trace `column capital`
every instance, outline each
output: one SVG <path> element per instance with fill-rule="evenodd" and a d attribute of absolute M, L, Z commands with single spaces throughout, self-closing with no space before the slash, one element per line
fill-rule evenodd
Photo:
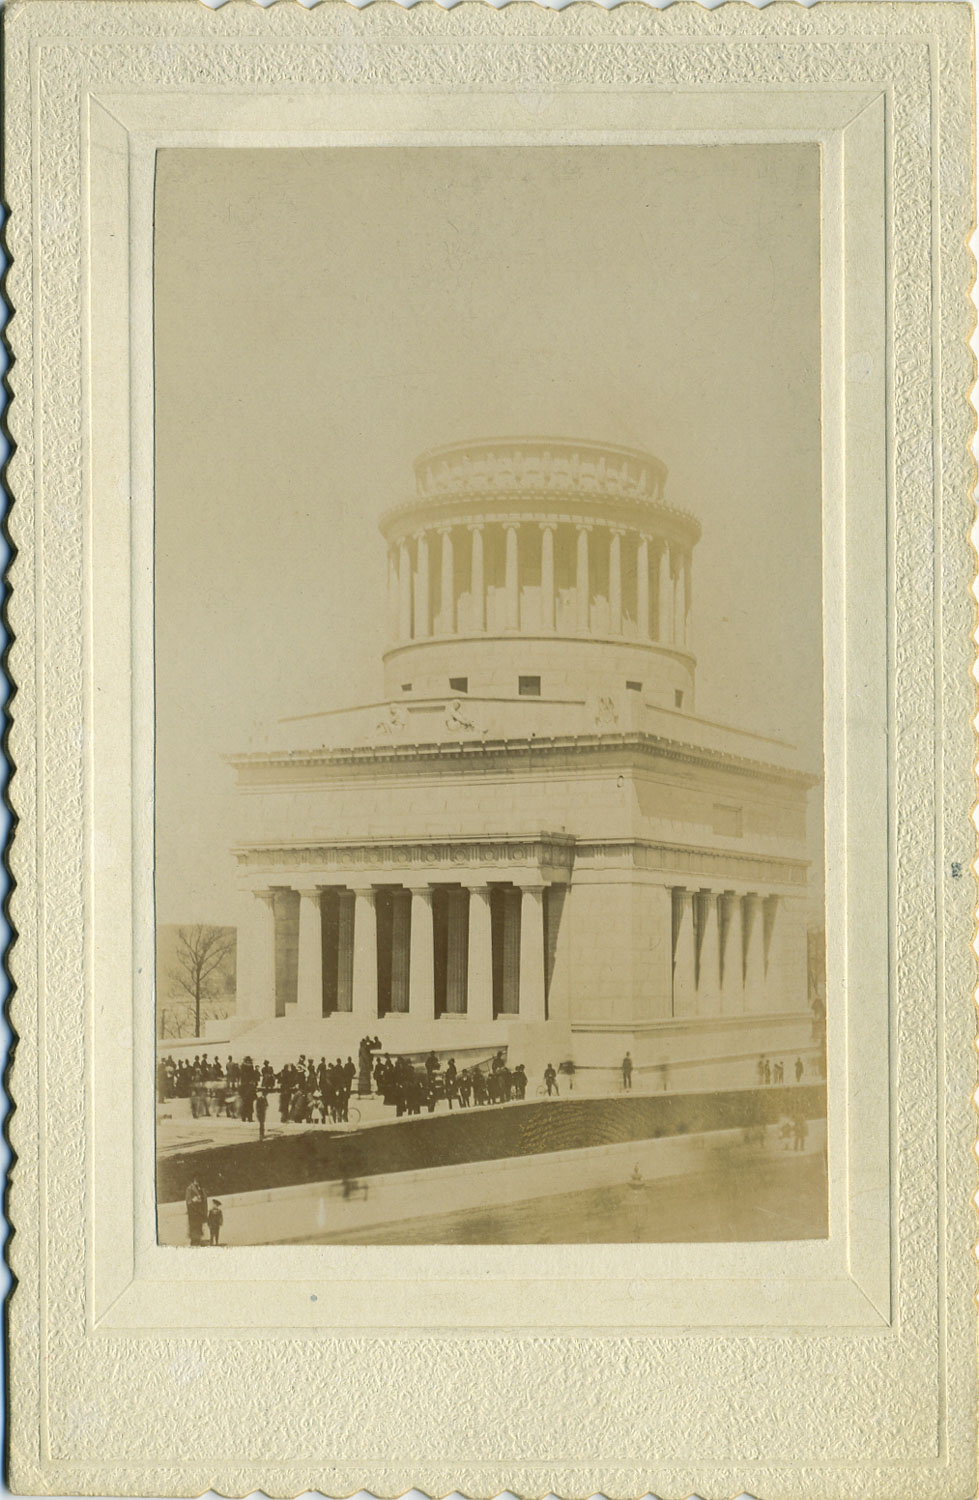
<path fill-rule="evenodd" d="M 542 531 L 555 531 L 559 522 L 552 518 L 539 519 L 538 524 Z"/>
<path fill-rule="evenodd" d="M 285 888 L 279 887 L 277 888 L 266 888 L 253 890 L 251 894 L 255 897 L 259 898 L 269 905 L 274 901 L 275 897 L 279 890 Z"/>
<path fill-rule="evenodd" d="M 611 535 L 620 538 L 626 534 L 628 528 L 621 524 L 615 524 L 609 523 L 607 528 Z"/>
<path fill-rule="evenodd" d="M 370 881 L 347 879 L 345 883 L 347 889 L 357 896 L 373 899 L 376 895 L 377 887 Z"/>
<path fill-rule="evenodd" d="M 434 887 L 429 879 L 414 879 L 407 877 L 402 880 L 403 887 L 411 892 L 412 898 L 416 895 L 428 900 L 432 898 Z"/>
<path fill-rule="evenodd" d="M 323 892 L 323 888 L 319 886 L 308 886 L 306 887 L 294 887 L 301 898 L 310 899 L 315 899 L 320 897 Z"/>
<path fill-rule="evenodd" d="M 595 523 L 588 521 L 575 521 L 574 524 L 578 533 L 587 532 L 591 532 L 594 528 Z"/>
<path fill-rule="evenodd" d="M 471 521 L 464 523 L 469 533 L 482 532 L 487 524 L 484 520 L 481 519 L 476 521 Z"/>

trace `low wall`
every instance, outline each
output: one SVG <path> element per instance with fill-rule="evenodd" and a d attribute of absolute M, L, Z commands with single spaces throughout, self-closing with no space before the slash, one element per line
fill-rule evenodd
<path fill-rule="evenodd" d="M 548 1100 L 414 1117 L 349 1133 L 322 1127 L 268 1139 L 177 1153 L 158 1162 L 157 1195 L 159 1203 L 183 1201 L 188 1182 L 196 1175 L 209 1196 L 339 1180 L 345 1176 L 364 1177 L 513 1158 L 742 1127 L 800 1113 L 811 1119 L 826 1116 L 826 1093 L 824 1084 L 715 1092 L 608 1098 Z"/>

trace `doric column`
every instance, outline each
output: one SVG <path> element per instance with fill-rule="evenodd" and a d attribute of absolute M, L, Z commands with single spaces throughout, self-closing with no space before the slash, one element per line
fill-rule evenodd
<path fill-rule="evenodd" d="M 700 904 L 699 922 L 698 983 L 698 1013 L 702 1015 L 717 1014 L 720 1010 L 718 898 L 711 890 L 701 890 L 696 897 Z"/>
<path fill-rule="evenodd" d="M 766 1008 L 764 961 L 764 943 L 762 903 L 758 894 L 750 893 L 743 898 L 742 909 L 744 956 L 744 1010 L 750 1012 L 763 1012 Z"/>
<path fill-rule="evenodd" d="M 769 929 L 766 983 L 766 1007 L 769 1012 L 802 1012 L 808 1010 L 808 945 L 806 916 L 804 899 L 770 895 L 765 901 Z"/>
<path fill-rule="evenodd" d="M 376 1022 L 378 1014 L 377 959 L 376 892 L 372 887 L 355 889 L 353 948 L 352 1007 L 354 1015 L 371 1024 Z"/>
<path fill-rule="evenodd" d="M 577 626 L 579 631 L 587 633 L 590 627 L 589 528 L 579 524 L 577 532 L 577 559 L 576 582 Z"/>
<path fill-rule="evenodd" d="M 446 894 L 446 969 L 444 1010 L 447 1015 L 464 1015 L 467 1011 L 467 988 L 466 981 L 468 938 L 468 894 L 466 890 L 452 888 Z"/>
<path fill-rule="evenodd" d="M 428 539 L 424 532 L 417 535 L 417 545 L 415 584 L 414 633 L 415 637 L 428 637 L 431 633 Z"/>
<path fill-rule="evenodd" d="M 663 542 L 660 547 L 658 577 L 658 640 L 663 644 L 673 644 L 673 592 L 670 566 L 669 545 Z"/>
<path fill-rule="evenodd" d="M 723 1014 L 738 1014 L 742 1012 L 744 1000 L 743 981 L 744 949 L 743 943 L 741 898 L 735 892 L 725 892 L 720 899 L 720 1007 Z"/>
<path fill-rule="evenodd" d="M 297 1015 L 307 1020 L 321 1020 L 323 1015 L 322 911 L 321 892 L 315 889 L 300 889 L 297 988 Z"/>
<path fill-rule="evenodd" d="M 441 603 L 439 629 L 441 634 L 453 634 L 455 626 L 454 586 L 454 562 L 452 533 L 448 527 L 441 531 Z"/>
<path fill-rule="evenodd" d="M 356 898 L 353 891 L 344 889 L 337 893 L 337 923 L 338 927 L 337 942 L 337 995 L 336 1010 L 341 1013 L 350 1013 L 353 1007 L 354 936 L 355 930 L 355 910 Z"/>
<path fill-rule="evenodd" d="M 637 599 L 636 612 L 638 637 L 642 640 L 649 640 L 650 632 L 649 567 L 649 547 L 648 538 L 644 535 L 639 537 L 637 549 Z"/>
<path fill-rule="evenodd" d="M 435 1015 L 434 973 L 434 936 L 431 886 L 414 887 L 411 892 L 411 920 L 409 998 L 409 1013 L 414 1019 L 433 1020 Z"/>
<path fill-rule="evenodd" d="M 490 901 L 492 889 L 488 886 L 470 887 L 468 949 L 468 981 L 467 1009 L 470 1020 L 481 1022 L 493 1020 L 492 922 Z"/>
<path fill-rule="evenodd" d="M 501 990 L 498 1009 L 500 1015 L 517 1015 L 519 1010 L 521 897 L 520 888 L 510 886 L 504 890 L 502 899 Z"/>
<path fill-rule="evenodd" d="M 481 523 L 470 526 L 471 536 L 471 577 L 472 627 L 475 632 L 483 632 L 486 627 L 486 614 L 483 539 L 483 529 Z"/>
<path fill-rule="evenodd" d="M 412 577 L 410 551 L 407 540 L 400 542 L 398 573 L 399 599 L 399 625 L 398 634 L 401 641 L 410 640 L 412 633 Z"/>
<path fill-rule="evenodd" d="M 611 528 L 609 551 L 609 625 L 611 634 L 620 634 L 622 630 L 621 548 L 621 529 Z"/>
<path fill-rule="evenodd" d="M 399 622 L 399 595 L 397 549 L 393 546 L 389 546 L 387 553 L 387 625 L 388 641 L 394 641 L 398 639 Z"/>
<path fill-rule="evenodd" d="M 505 588 L 506 605 L 505 624 L 507 630 L 519 630 L 519 585 L 518 562 L 518 523 L 507 523 L 506 530 Z"/>
<path fill-rule="evenodd" d="M 685 561 L 682 551 L 677 551 L 674 555 L 673 562 L 675 577 L 674 595 L 675 601 L 675 621 L 673 638 L 676 644 L 681 646 L 685 645 L 686 633 L 686 602 L 685 579 Z"/>
<path fill-rule="evenodd" d="M 693 901 L 693 892 L 682 888 L 673 890 L 673 1014 L 677 1017 L 688 1017 L 696 1014 L 696 971 Z"/>
<path fill-rule="evenodd" d="M 243 892 L 239 899 L 240 918 L 237 928 L 236 961 L 236 1017 L 263 1020 L 276 1015 L 275 954 L 275 934 L 274 891 L 265 890 L 256 892 Z"/>
<path fill-rule="evenodd" d="M 391 986 L 390 1007 L 391 1013 L 406 1013 L 409 1008 L 410 909 L 411 905 L 410 892 L 399 889 L 394 894 L 392 909 L 391 938 Z"/>
<path fill-rule="evenodd" d="M 544 522 L 541 528 L 541 568 L 540 607 L 541 629 L 554 630 L 555 622 L 554 523 Z"/>
<path fill-rule="evenodd" d="M 546 1018 L 543 916 L 544 886 L 522 887 L 520 927 L 520 952 L 519 1015 L 522 1022 L 543 1022 Z"/>

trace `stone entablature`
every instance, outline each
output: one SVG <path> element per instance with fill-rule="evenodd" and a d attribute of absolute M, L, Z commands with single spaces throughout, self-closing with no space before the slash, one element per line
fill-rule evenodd
<path fill-rule="evenodd" d="M 662 503 L 628 501 L 620 497 L 599 497 L 551 490 L 545 495 L 525 490 L 515 493 L 488 491 L 411 500 L 383 512 L 379 524 L 384 538 L 393 544 L 429 528 L 441 528 L 448 524 L 466 528 L 514 522 L 525 526 L 572 526 L 613 525 L 638 531 L 652 540 L 661 539 L 687 549 L 696 544 L 702 534 L 699 521 L 690 511 Z"/>
<path fill-rule="evenodd" d="M 514 490 L 563 488 L 614 495 L 625 495 L 659 501 L 667 475 L 666 466 L 658 459 L 643 451 L 617 445 L 604 445 L 560 438 L 532 437 L 467 441 L 438 447 L 420 456 L 415 462 L 416 492 L 421 496 L 446 493 L 463 494 L 475 489 Z"/>
<path fill-rule="evenodd" d="M 720 885 L 753 885 L 806 887 L 808 862 L 789 858 L 764 856 L 647 840 L 612 840 L 601 841 L 579 840 L 575 847 L 575 864 L 578 869 L 626 868 L 654 873 L 694 875 L 711 879 Z"/>
<path fill-rule="evenodd" d="M 720 886 L 806 887 L 808 862 L 786 857 L 774 857 L 640 839 L 578 840 L 572 835 L 555 835 L 536 840 L 477 838 L 336 843 L 255 845 L 234 850 L 241 872 L 279 870 L 283 876 L 308 869 L 340 876 L 366 871 L 408 878 L 413 872 L 434 880 L 458 878 L 480 868 L 487 880 L 520 880 L 522 873 L 537 872 L 545 883 L 571 883 L 573 872 L 614 868 L 712 879 Z"/>
<path fill-rule="evenodd" d="M 508 880 L 535 871 L 543 882 L 569 882 L 574 862 L 575 836 L 556 834 L 521 839 L 484 837 L 424 841 L 419 839 L 338 842 L 328 844 L 251 846 L 234 850 L 240 868 L 258 867 L 286 871 L 311 868 L 340 875 L 357 871 L 386 872 L 407 876 L 413 871 L 428 878 L 482 868 L 486 879 Z"/>

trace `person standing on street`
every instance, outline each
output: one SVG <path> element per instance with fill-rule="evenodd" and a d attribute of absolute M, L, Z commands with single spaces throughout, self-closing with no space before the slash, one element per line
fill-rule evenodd
<path fill-rule="evenodd" d="M 223 1223 L 223 1213 L 220 1200 L 215 1199 L 207 1216 L 207 1221 L 210 1233 L 210 1245 L 219 1245 L 220 1230 Z"/>
<path fill-rule="evenodd" d="M 801 1080 L 804 1070 L 804 1065 L 801 1057 L 797 1057 L 795 1064 L 795 1073 L 796 1083 L 799 1084 Z"/>
<path fill-rule="evenodd" d="M 203 1230 L 207 1215 L 207 1198 L 196 1176 L 191 1181 L 186 1190 L 186 1203 L 188 1219 L 189 1238 L 192 1245 L 200 1245 L 203 1240 Z"/>
<path fill-rule="evenodd" d="M 255 1115 L 257 1119 L 259 1127 L 259 1139 L 264 1141 L 265 1135 L 265 1125 L 268 1107 L 267 1094 L 263 1091 L 258 1093 L 255 1102 Z"/>
<path fill-rule="evenodd" d="M 544 1073 L 544 1081 L 546 1086 L 548 1098 L 552 1093 L 557 1094 L 556 1076 L 556 1072 L 551 1062 L 549 1062 Z"/>
<path fill-rule="evenodd" d="M 621 1065 L 623 1085 L 624 1090 L 631 1091 L 632 1085 L 632 1081 L 633 1063 L 631 1057 L 631 1053 L 627 1051 Z"/>

